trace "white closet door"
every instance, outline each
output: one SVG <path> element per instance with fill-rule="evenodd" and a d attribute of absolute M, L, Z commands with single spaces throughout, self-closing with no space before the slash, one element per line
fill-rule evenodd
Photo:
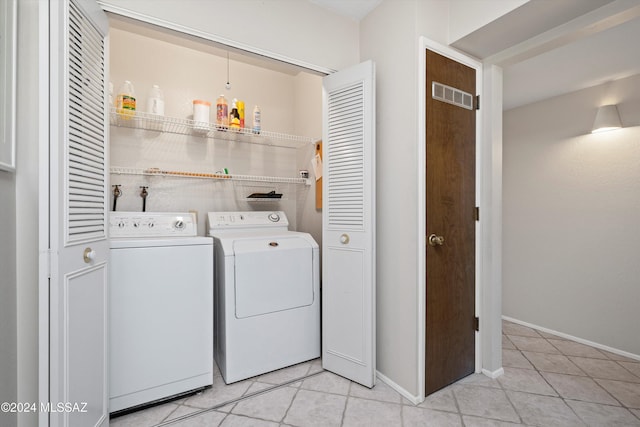
<path fill-rule="evenodd" d="M 375 64 L 369 61 L 325 77 L 323 81 L 323 167 L 323 267 L 322 300 L 323 343 L 322 360 L 324 368 L 368 387 L 374 387 L 376 369 L 375 346 L 375 120 Z"/>
<path fill-rule="evenodd" d="M 106 231 L 108 200 L 107 151 L 108 119 L 106 108 L 107 35 L 108 25 L 106 16 L 94 0 L 63 0 L 50 3 L 50 79 L 49 83 L 50 127 L 50 196 L 49 200 L 50 222 L 49 226 L 51 257 L 49 335 L 50 339 L 49 366 L 49 401 L 53 405 L 48 421 L 50 426 L 108 426 L 107 324 L 107 264 L 109 248 Z"/>

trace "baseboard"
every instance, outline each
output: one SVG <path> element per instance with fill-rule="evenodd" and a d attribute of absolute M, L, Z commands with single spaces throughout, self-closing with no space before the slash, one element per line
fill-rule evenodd
<path fill-rule="evenodd" d="M 640 361 L 640 355 L 638 355 L 614 348 L 601 344 L 577 337 L 533 324 L 509 317 L 503 315 L 501 319 L 514 323 L 534 329 L 543 332 L 551 334 L 583 344 L 603 350 L 632 359 Z"/>
<path fill-rule="evenodd" d="M 410 393 L 402 387 L 386 376 L 378 371 L 376 371 L 376 376 L 379 380 L 383 382 L 403 396 L 405 398 L 415 405 L 420 404 L 424 399 L 420 398 L 419 396 L 415 396 Z"/>
<path fill-rule="evenodd" d="M 486 369 L 482 369 L 481 373 L 490 378 L 495 379 L 503 375 L 504 374 L 504 370 L 502 367 L 494 371 L 490 371 Z"/>

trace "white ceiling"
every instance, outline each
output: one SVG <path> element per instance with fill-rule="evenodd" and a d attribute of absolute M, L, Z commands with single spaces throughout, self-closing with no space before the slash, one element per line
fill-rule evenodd
<path fill-rule="evenodd" d="M 636 19 L 546 52 L 504 68 L 503 105 L 505 110 L 563 94 L 583 89 L 640 73 L 640 19 Z"/>
<path fill-rule="evenodd" d="M 640 73 L 640 17 L 622 19 L 614 24 L 617 14 L 622 15 L 640 5 L 640 0 L 531 0 L 527 3 L 452 45 L 481 59 L 498 54 L 519 44 L 526 45 L 522 48 L 535 51 L 503 65 L 504 74 L 503 105 L 505 110 Z M 340 15 L 359 21 L 383 0 L 308 0 Z M 544 46 L 526 47 L 527 41 L 541 34 L 552 33 L 558 32 L 557 40 Z M 574 23 L 569 32 L 556 31 L 567 23 Z M 579 30 L 576 23 L 583 19 L 585 28 Z M 597 16 L 591 20 L 584 17 Z"/>
<path fill-rule="evenodd" d="M 309 0 L 310 2 L 340 15 L 348 17 L 356 21 L 359 21 L 382 2 L 382 0 Z"/>
<path fill-rule="evenodd" d="M 520 7 L 477 31 L 454 43 L 455 47 L 502 66 L 504 75 L 503 106 L 505 110 L 513 108 L 640 73 L 640 57 L 638 43 L 640 39 L 640 0 L 531 0 Z"/>

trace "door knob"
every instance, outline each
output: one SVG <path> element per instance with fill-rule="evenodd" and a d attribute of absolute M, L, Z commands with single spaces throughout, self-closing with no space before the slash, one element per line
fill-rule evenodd
<path fill-rule="evenodd" d="M 444 243 L 444 237 L 442 236 L 438 236 L 434 234 L 431 234 L 428 238 L 428 242 L 430 246 L 442 246 Z"/>
<path fill-rule="evenodd" d="M 96 254 L 94 250 L 89 247 L 88 247 L 84 250 L 83 257 L 85 263 L 89 263 L 95 259 Z"/>
<path fill-rule="evenodd" d="M 342 234 L 340 237 L 340 242 L 343 244 L 348 244 L 350 240 L 349 236 L 346 234 Z"/>

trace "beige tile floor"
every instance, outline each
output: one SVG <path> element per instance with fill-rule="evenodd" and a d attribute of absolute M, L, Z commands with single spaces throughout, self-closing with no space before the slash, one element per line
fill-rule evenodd
<path fill-rule="evenodd" d="M 309 362 L 226 386 L 218 375 L 213 386 L 201 394 L 113 419 L 110 425 L 121 427 L 141 427 L 163 425 L 179 427 L 218 426 L 224 427 L 245 426 L 386 426 L 456 426 L 479 427 L 538 426 L 546 427 L 563 426 L 640 426 L 640 362 L 508 322 L 503 322 L 503 362 L 505 374 L 496 380 L 478 374 L 470 376 L 430 396 L 417 407 L 380 381 L 370 390 L 331 373 L 322 370 L 319 360 Z"/>

